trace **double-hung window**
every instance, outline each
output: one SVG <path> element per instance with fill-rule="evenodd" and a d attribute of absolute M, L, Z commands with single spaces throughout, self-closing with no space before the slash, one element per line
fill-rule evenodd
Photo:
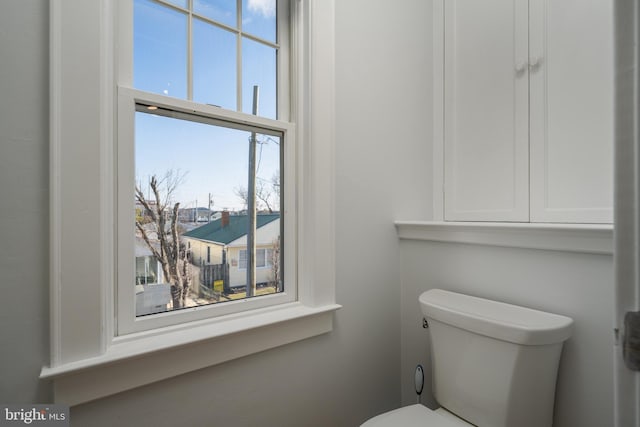
<path fill-rule="evenodd" d="M 289 112 L 289 0 L 246 0 L 224 1 L 185 0 L 137 0 L 121 13 L 133 24 L 132 50 L 121 56 L 121 72 L 118 78 L 118 244 L 118 335 L 280 304 L 296 300 L 295 243 L 295 160 L 296 143 Z M 151 260 L 161 273 L 155 284 L 137 285 L 136 277 L 145 272 L 131 270 L 141 256 Z M 196 236 L 201 244 L 207 244 L 207 265 L 199 264 L 187 245 Z M 255 270 L 265 268 L 265 246 L 287 256 L 277 260 L 269 275 Z M 244 265 L 238 270 L 236 259 L 239 255 Z"/>
<path fill-rule="evenodd" d="M 330 331 L 335 303 L 333 229 L 333 0 L 53 0 L 51 8 L 51 362 L 41 377 L 55 379 L 56 401 L 76 404 Z"/>

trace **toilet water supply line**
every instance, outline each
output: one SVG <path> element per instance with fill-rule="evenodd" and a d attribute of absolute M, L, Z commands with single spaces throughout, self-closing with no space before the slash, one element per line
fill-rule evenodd
<path fill-rule="evenodd" d="M 415 389 L 417 396 L 417 403 L 420 404 L 421 402 L 421 396 L 424 386 L 424 371 L 422 365 L 418 364 L 416 367 L 414 375 L 414 379 Z"/>

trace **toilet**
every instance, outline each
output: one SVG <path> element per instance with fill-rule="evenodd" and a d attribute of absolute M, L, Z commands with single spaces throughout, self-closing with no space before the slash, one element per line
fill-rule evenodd
<path fill-rule="evenodd" d="M 430 339 L 433 394 L 440 407 L 434 411 L 420 404 L 408 406 L 379 415 L 365 422 L 361 427 L 458 427 L 462 426 L 493 427 L 544 427 L 552 425 L 556 378 L 563 344 L 571 335 L 573 320 L 568 317 L 438 289 L 432 289 L 421 294 L 419 300 L 422 312 L 427 321 Z"/>

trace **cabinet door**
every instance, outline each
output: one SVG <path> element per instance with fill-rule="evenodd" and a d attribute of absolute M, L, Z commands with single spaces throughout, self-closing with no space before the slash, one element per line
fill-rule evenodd
<path fill-rule="evenodd" d="M 587 223 L 612 222 L 613 182 L 613 34 L 612 0 L 531 0 L 530 67 L 530 98 L 531 190 L 531 220 L 538 222 L 576 222 Z"/>
<path fill-rule="evenodd" d="M 528 0 L 446 0 L 444 4 L 444 90 L 445 220 L 470 221 L 529 221 L 528 88 Z"/>

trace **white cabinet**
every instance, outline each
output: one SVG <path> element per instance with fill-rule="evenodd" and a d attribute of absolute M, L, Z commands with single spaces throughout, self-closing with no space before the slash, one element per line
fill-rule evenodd
<path fill-rule="evenodd" d="M 442 117 L 436 117 L 436 128 L 441 121 L 442 129 L 434 133 L 443 143 L 444 220 L 459 221 L 573 222 L 578 223 L 611 222 L 613 197 L 613 90 L 612 5 L 610 0 L 448 0 L 434 2 L 436 89 L 441 78 L 442 93 L 435 103 L 441 102 Z"/>
<path fill-rule="evenodd" d="M 444 6 L 444 112 L 445 164 L 445 203 L 447 219 L 460 220 L 529 221 L 528 125 L 528 84 L 526 66 L 528 59 L 527 53 L 528 13 L 527 0 L 446 0 Z"/>
<path fill-rule="evenodd" d="M 531 18 L 529 48 L 531 58 L 540 58 L 541 66 L 530 73 L 530 150 L 531 172 L 531 220 L 538 222 L 579 222 L 610 223 L 613 219 L 613 8 L 610 0 L 530 0 Z"/>

